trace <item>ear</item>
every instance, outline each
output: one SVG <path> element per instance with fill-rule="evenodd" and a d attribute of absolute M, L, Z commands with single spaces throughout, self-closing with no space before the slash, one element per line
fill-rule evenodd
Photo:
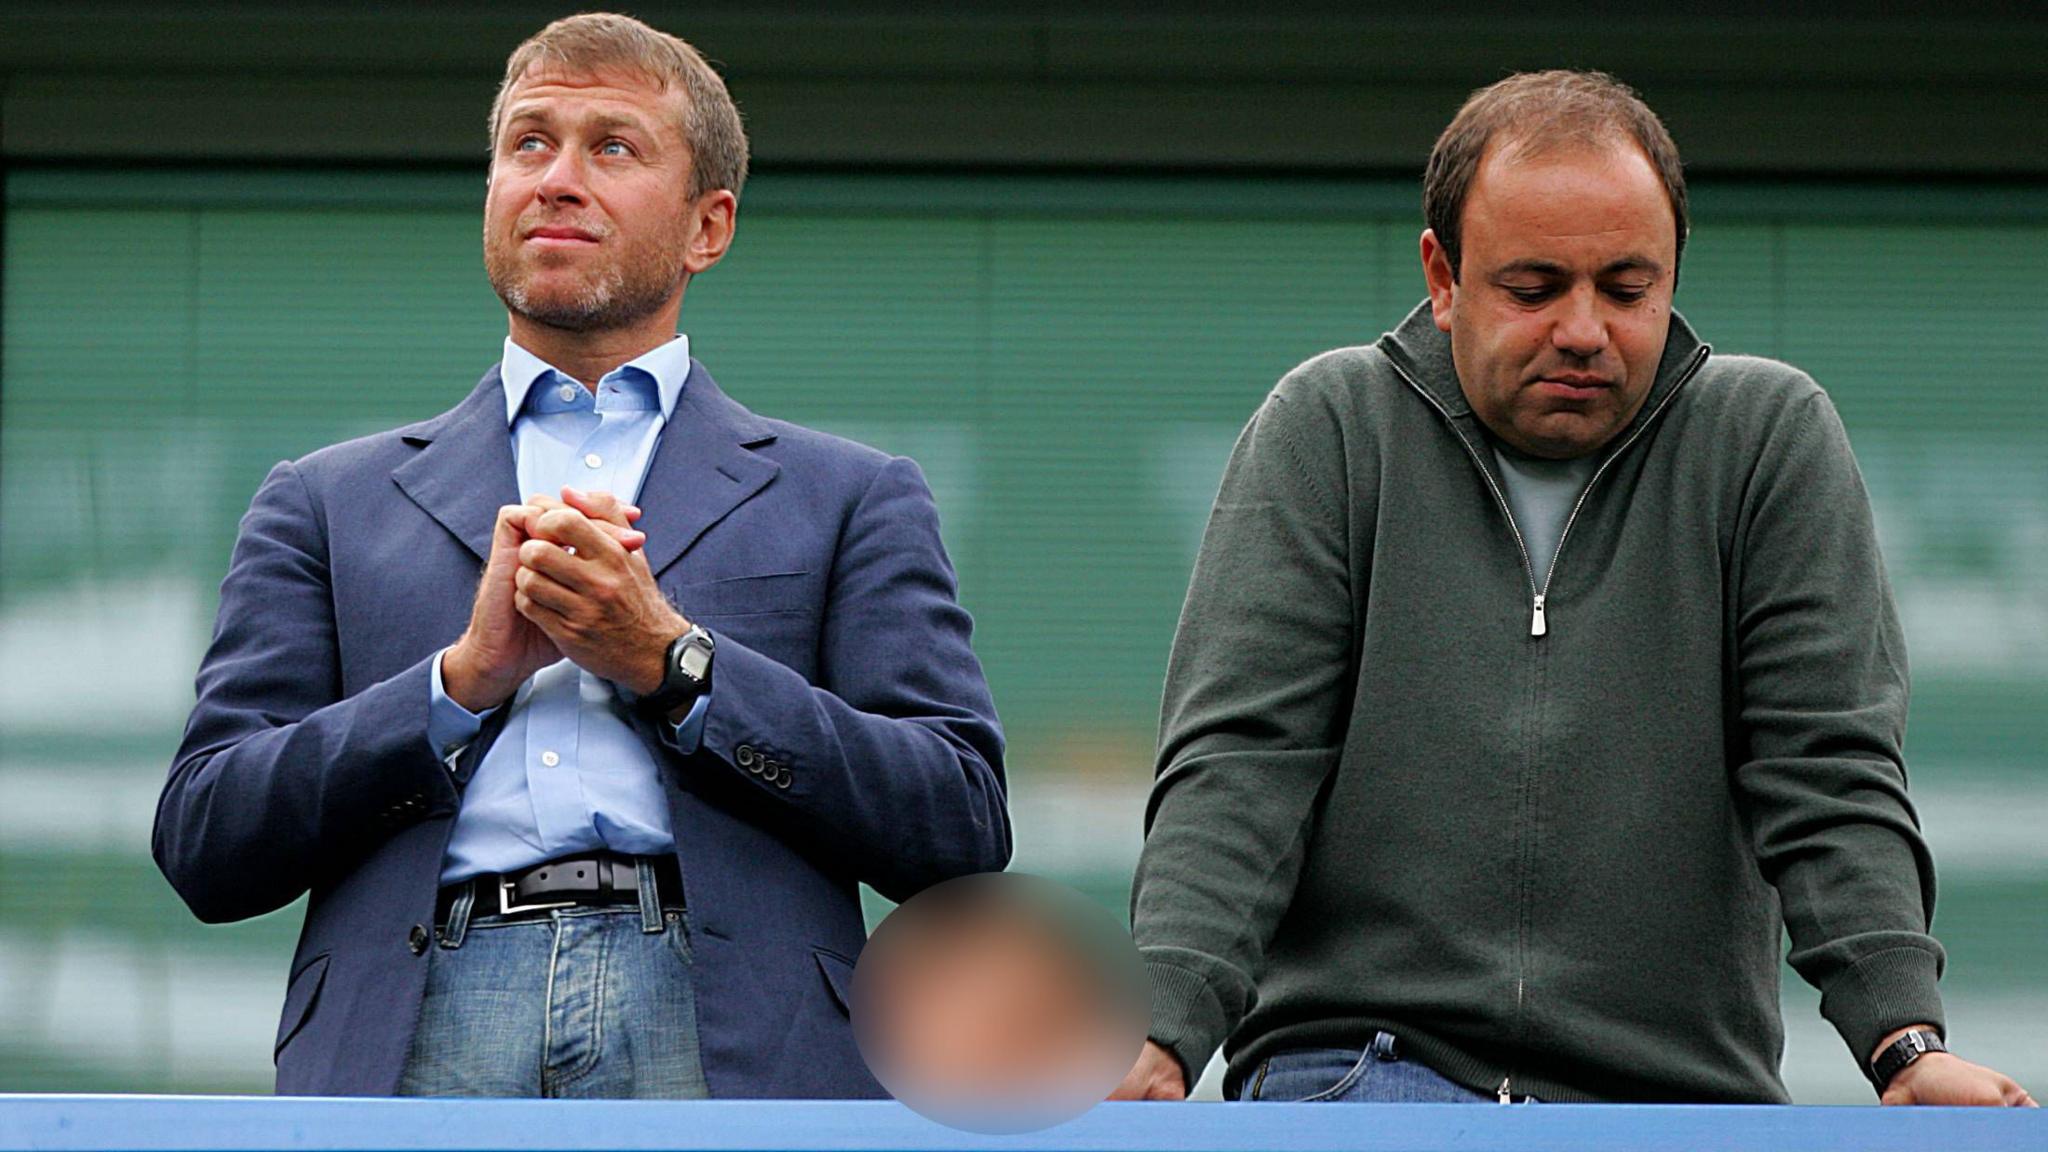
<path fill-rule="evenodd" d="M 1454 312 L 1457 284 L 1445 249 L 1431 229 L 1425 229 L 1420 238 L 1420 253 L 1434 320 L 1439 330 L 1450 332 Z"/>
<path fill-rule="evenodd" d="M 699 196 L 690 207 L 694 226 L 685 256 L 684 265 L 686 271 L 693 276 L 709 269 L 723 257 L 732 242 L 736 226 L 737 199 L 729 189 L 714 189 Z"/>

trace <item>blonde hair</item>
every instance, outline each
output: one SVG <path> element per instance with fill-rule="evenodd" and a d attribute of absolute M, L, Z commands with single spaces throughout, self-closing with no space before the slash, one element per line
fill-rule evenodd
<path fill-rule="evenodd" d="M 619 70 L 652 83 L 665 93 L 679 87 L 683 94 L 681 132 L 692 153 L 692 197 L 714 189 L 728 189 L 738 196 L 747 175 L 748 145 L 740 115 L 717 71 L 688 43 L 625 14 L 585 13 L 556 20 L 521 44 L 511 55 L 490 112 L 491 146 L 495 149 L 508 93 L 532 69 L 539 68 L 583 75 Z"/>

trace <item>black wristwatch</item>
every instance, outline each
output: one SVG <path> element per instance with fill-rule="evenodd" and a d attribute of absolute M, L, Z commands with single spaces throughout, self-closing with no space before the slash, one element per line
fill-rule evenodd
<path fill-rule="evenodd" d="M 1949 1052 L 1941 1037 L 1933 1031 L 1916 1029 L 1905 1033 L 1879 1053 L 1870 1066 L 1872 1078 L 1881 1095 L 1897 1075 L 1923 1055 L 1932 1052 Z"/>
<path fill-rule="evenodd" d="M 679 723 L 678 712 L 685 715 L 698 699 L 711 690 L 715 643 L 711 634 L 699 626 L 694 626 L 669 644 L 664 657 L 664 675 L 661 684 L 652 692 L 638 699 L 634 706 L 645 715 L 659 722 Z"/>

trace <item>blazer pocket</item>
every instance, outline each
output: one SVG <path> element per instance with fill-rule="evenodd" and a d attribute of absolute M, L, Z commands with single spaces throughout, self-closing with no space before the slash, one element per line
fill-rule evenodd
<path fill-rule="evenodd" d="M 290 979 L 273 1051 L 274 1062 L 283 1049 L 298 1033 L 310 1017 L 319 995 L 329 963 L 330 954 L 322 952 Z"/>
<path fill-rule="evenodd" d="M 850 987 L 854 969 L 854 962 L 834 952 L 813 948 L 813 954 L 829 991 L 841 1010 L 850 1016 Z"/>
<path fill-rule="evenodd" d="M 694 619 L 700 616 L 723 618 L 781 613 L 812 613 L 819 606 L 816 582 L 808 571 L 739 576 L 704 582 L 676 584 L 666 590 L 686 617 Z"/>

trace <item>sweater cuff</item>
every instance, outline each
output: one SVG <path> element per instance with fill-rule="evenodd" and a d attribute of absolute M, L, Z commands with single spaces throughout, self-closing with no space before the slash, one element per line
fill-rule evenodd
<path fill-rule="evenodd" d="M 1209 1060 L 1230 1029 L 1230 1020 L 1219 998 L 1200 975 L 1183 967 L 1148 958 L 1145 965 L 1151 991 L 1150 1039 L 1168 1049 L 1180 1060 L 1188 1092 L 1192 1092 Z"/>
<path fill-rule="evenodd" d="M 1844 1039 L 1867 1079 L 1873 1078 L 1869 1062 L 1879 1041 L 1892 1031 L 1912 1024 L 1928 1024 L 1945 1034 L 1945 1018 L 1937 983 L 1941 959 L 1936 953 L 1918 948 L 1905 947 L 1876 952 L 1851 966 L 1829 984 L 1822 997 L 1821 1011 Z"/>

